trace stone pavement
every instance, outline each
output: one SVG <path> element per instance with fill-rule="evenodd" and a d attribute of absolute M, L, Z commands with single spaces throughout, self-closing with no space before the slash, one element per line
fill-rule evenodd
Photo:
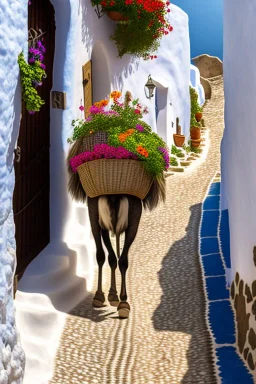
<path fill-rule="evenodd" d="M 210 147 L 205 161 L 200 163 L 197 167 L 180 174 L 179 173 L 167 178 L 167 201 L 152 213 L 144 212 L 137 237 L 130 251 L 129 258 L 130 262 L 127 279 L 128 299 L 131 306 L 130 319 L 120 321 L 114 307 L 107 306 L 99 309 L 92 308 L 91 303 L 94 291 L 70 313 L 67 319 L 56 360 L 55 374 L 50 384 L 177 384 L 181 383 L 202 384 L 217 383 L 214 374 L 210 336 L 206 327 L 205 314 L 205 299 L 198 253 L 198 232 L 201 213 L 201 206 L 210 181 L 220 166 L 220 143 L 223 131 L 224 117 L 223 80 L 221 76 L 211 80 L 213 91 L 212 99 L 207 102 L 204 109 L 205 123 L 209 130 Z M 109 267 L 105 264 L 105 293 L 109 288 Z"/>

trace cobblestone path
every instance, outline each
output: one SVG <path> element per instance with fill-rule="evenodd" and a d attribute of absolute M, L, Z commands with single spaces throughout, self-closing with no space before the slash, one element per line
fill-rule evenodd
<path fill-rule="evenodd" d="M 167 178 L 167 201 L 153 213 L 144 213 L 137 237 L 130 251 L 127 288 L 131 311 L 129 320 L 119 320 L 115 308 L 106 306 L 100 309 L 92 309 L 91 304 L 93 293 L 74 309 L 67 319 L 56 360 L 56 369 L 51 384 L 174 384 L 182 383 L 201 384 L 215 383 L 210 340 L 205 321 L 205 300 L 198 254 L 198 233 L 202 202 L 209 184 L 216 171 L 220 169 L 220 143 L 223 131 L 224 120 L 223 79 L 219 77 L 212 80 L 213 94 L 212 99 L 206 103 L 204 110 L 205 123 L 209 130 L 210 146 L 206 159 L 195 168 L 181 174 L 177 173 Z M 109 267 L 105 266 L 105 293 L 109 288 Z"/>

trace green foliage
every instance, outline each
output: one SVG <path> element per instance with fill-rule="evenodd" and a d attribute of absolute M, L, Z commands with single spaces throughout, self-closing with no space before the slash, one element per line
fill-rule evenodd
<path fill-rule="evenodd" d="M 174 145 L 172 145 L 171 152 L 171 154 L 177 155 L 178 154 L 183 152 Z"/>
<path fill-rule="evenodd" d="M 171 156 L 170 159 L 170 165 L 173 166 L 178 166 L 178 162 L 176 158 Z"/>
<path fill-rule="evenodd" d="M 190 86 L 189 88 L 190 90 L 191 111 L 190 126 L 190 127 L 194 126 L 195 127 L 199 127 L 200 125 L 200 123 L 196 121 L 195 114 L 198 112 L 202 112 L 202 108 L 200 106 L 198 102 L 198 95 L 195 89 Z"/>
<path fill-rule="evenodd" d="M 26 105 L 26 109 L 29 111 L 35 111 L 33 112 L 39 111 L 44 102 L 39 95 L 37 91 L 33 85 L 33 81 L 40 83 L 43 77 L 46 77 L 46 73 L 40 66 L 39 60 L 32 65 L 29 64 L 25 61 L 23 53 L 19 53 L 18 62 L 20 70 L 22 90 L 22 97 Z"/>
<path fill-rule="evenodd" d="M 120 59 L 124 54 L 130 54 L 136 57 L 143 57 L 147 55 L 153 54 L 158 48 L 161 42 L 152 38 L 152 31 L 149 29 L 141 29 L 138 22 L 134 21 L 132 22 L 118 23 L 114 32 L 109 39 L 115 41 Z"/>

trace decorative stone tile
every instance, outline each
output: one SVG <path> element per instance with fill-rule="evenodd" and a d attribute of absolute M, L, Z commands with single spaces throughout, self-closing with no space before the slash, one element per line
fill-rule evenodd
<path fill-rule="evenodd" d="M 255 366 L 252 355 L 253 354 L 249 353 L 247 360 L 249 366 L 251 370 L 254 370 L 255 368 Z"/>
<path fill-rule="evenodd" d="M 248 339 L 249 343 L 253 350 L 256 348 L 256 335 L 255 331 L 251 328 L 250 327 L 249 336 L 248 334 Z"/>
<path fill-rule="evenodd" d="M 216 183 L 212 183 L 209 190 L 208 194 L 209 196 L 212 195 L 220 195 L 220 183 L 218 182 Z"/>
<path fill-rule="evenodd" d="M 218 253 L 219 251 L 218 239 L 216 238 L 203 238 L 202 240 L 201 238 L 200 248 L 200 252 L 202 256 L 209 254 Z"/>
<path fill-rule="evenodd" d="M 236 352 L 236 348 L 232 346 L 225 346 L 217 349 L 217 356 L 219 360 L 218 364 L 220 367 L 220 375 L 222 379 L 221 383 L 230 384 L 253 384 L 253 380 L 252 376 L 248 375 L 248 371 L 243 363 L 242 359 L 238 356 Z"/>
<path fill-rule="evenodd" d="M 229 297 L 229 291 L 226 287 L 226 281 L 225 276 L 222 276 L 218 277 L 210 277 L 206 278 L 207 294 L 209 302 L 210 301 L 215 300 L 219 300 L 228 299 Z"/>
<path fill-rule="evenodd" d="M 253 301 L 253 298 L 250 287 L 246 284 L 245 287 L 245 294 L 247 298 L 247 303 L 251 303 L 249 302 Z"/>
<path fill-rule="evenodd" d="M 202 262 L 205 273 L 205 276 L 216 276 L 225 275 L 225 271 L 221 260 L 220 254 L 212 254 L 210 255 L 209 255 L 202 257 Z"/>
<path fill-rule="evenodd" d="M 219 220 L 219 211 L 203 211 L 202 216 L 202 222 L 201 233 L 201 237 L 217 237 L 217 233 Z"/>
<path fill-rule="evenodd" d="M 236 285 L 238 285 L 240 278 L 238 271 L 237 273 L 236 271 L 235 280 Z"/>
<path fill-rule="evenodd" d="M 219 210 L 219 208 L 220 196 L 207 196 L 204 202 L 203 206 L 203 210 Z"/>
<path fill-rule="evenodd" d="M 211 302 L 209 305 L 209 315 L 208 315 L 213 333 L 215 338 L 216 343 L 221 344 L 235 344 L 235 326 L 234 317 L 231 305 L 229 300 L 225 300 L 223 301 Z"/>

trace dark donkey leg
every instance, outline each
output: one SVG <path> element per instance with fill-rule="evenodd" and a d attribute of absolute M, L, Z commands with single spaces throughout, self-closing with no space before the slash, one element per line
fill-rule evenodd
<path fill-rule="evenodd" d="M 108 258 L 109 263 L 111 270 L 111 285 L 108 296 L 108 300 L 110 304 L 110 305 L 115 306 L 117 307 L 119 303 L 119 299 L 117 294 L 116 285 L 116 278 L 115 273 L 117 266 L 117 259 L 110 240 L 109 231 L 104 229 L 102 229 L 102 237 L 105 245 L 109 253 Z"/>
<path fill-rule="evenodd" d="M 102 288 L 102 268 L 104 264 L 105 260 L 105 255 L 101 239 L 101 228 L 99 224 L 98 203 L 98 198 L 88 198 L 88 205 L 89 215 L 92 232 L 96 245 L 96 257 L 99 269 L 98 274 L 98 286 L 97 290 L 93 299 L 92 305 L 95 307 L 102 307 L 105 301 L 105 297 Z"/>
<path fill-rule="evenodd" d="M 121 256 L 119 260 L 119 267 L 121 274 L 121 280 L 122 278 L 120 297 L 121 301 L 118 306 L 118 313 L 121 318 L 129 318 L 130 306 L 127 301 L 126 280 L 126 272 L 128 268 L 128 253 L 131 246 L 136 236 L 141 216 L 142 210 L 142 204 L 141 200 L 132 196 L 128 196 L 129 205 L 128 222 L 128 226 L 125 232 L 125 238 L 124 247 Z"/>

